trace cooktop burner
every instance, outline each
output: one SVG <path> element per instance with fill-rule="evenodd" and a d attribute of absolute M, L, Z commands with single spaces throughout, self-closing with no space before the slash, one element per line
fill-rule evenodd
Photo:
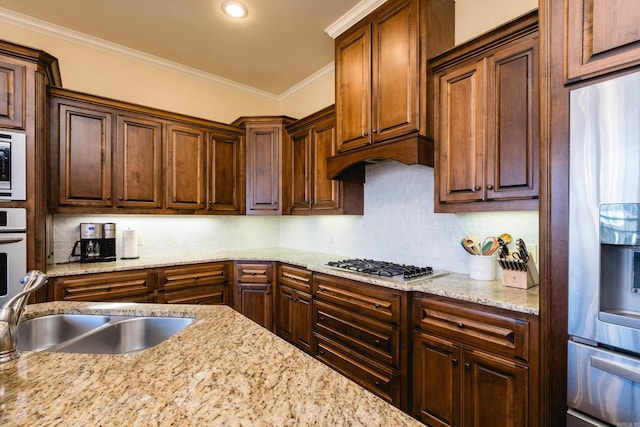
<path fill-rule="evenodd" d="M 327 265 L 332 267 L 373 275 L 389 278 L 399 278 L 406 281 L 424 278 L 433 275 L 433 269 L 430 267 L 419 267 L 388 262 L 365 259 L 347 259 L 345 260 L 328 262 Z"/>

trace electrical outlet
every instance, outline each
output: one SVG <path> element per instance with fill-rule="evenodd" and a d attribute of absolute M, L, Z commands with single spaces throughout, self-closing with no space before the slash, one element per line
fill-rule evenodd
<path fill-rule="evenodd" d="M 332 233 L 330 233 L 329 236 L 329 242 L 331 245 L 335 244 L 335 235 Z"/>
<path fill-rule="evenodd" d="M 241 241 L 245 240 L 246 238 L 246 233 L 242 231 L 239 231 L 238 234 L 238 240 Z"/>
<path fill-rule="evenodd" d="M 137 246 L 143 246 L 142 237 L 140 234 L 136 234 L 136 238 Z"/>

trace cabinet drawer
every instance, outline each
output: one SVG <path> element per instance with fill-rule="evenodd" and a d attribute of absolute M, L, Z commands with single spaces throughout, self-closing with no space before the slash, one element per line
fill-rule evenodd
<path fill-rule="evenodd" d="M 188 287 L 214 285 L 227 283 L 227 268 L 225 263 L 211 263 L 213 264 L 195 265 L 164 269 L 159 276 L 159 290 L 171 291 L 174 290 L 181 290 Z"/>
<path fill-rule="evenodd" d="M 154 284 L 148 272 L 134 272 L 130 271 L 125 273 L 105 273 L 77 276 L 72 276 L 55 278 L 54 283 L 54 299 L 58 301 L 64 300 L 69 301 L 96 301 L 119 300 L 132 301 L 134 296 L 138 296 L 153 292 L 154 288 Z"/>
<path fill-rule="evenodd" d="M 304 292 L 311 293 L 311 289 L 312 273 L 305 269 L 288 265 L 280 265 L 278 272 L 278 283 Z"/>
<path fill-rule="evenodd" d="M 360 355 L 334 341 L 328 339 L 320 335 L 316 335 L 317 341 L 317 358 L 340 373 L 391 404 L 398 406 L 400 398 L 399 393 L 399 375 L 391 369 L 378 365 L 366 360 Z"/>
<path fill-rule="evenodd" d="M 396 327 L 361 316 L 350 313 L 346 311 L 321 302 L 314 302 L 315 331 L 325 336 L 337 341 L 361 354 L 364 354 L 384 364 L 399 368 L 399 354 L 400 332 Z"/>
<path fill-rule="evenodd" d="M 458 304 L 427 298 L 417 297 L 414 303 L 414 321 L 416 326 L 425 331 L 429 331 L 452 339 L 471 346 L 486 349 L 492 352 L 511 357 L 515 357 L 526 361 L 529 357 L 530 323 L 529 321 L 474 309 Z"/>
<path fill-rule="evenodd" d="M 161 303 L 186 304 L 199 304 L 216 305 L 225 304 L 226 285 L 210 285 L 208 286 L 198 287 L 177 291 L 160 292 L 158 296 L 158 302 Z"/>
<path fill-rule="evenodd" d="M 270 263 L 258 263 L 246 264 L 236 264 L 236 273 L 235 278 L 236 282 L 251 283 L 272 283 L 272 273 L 273 265 Z"/>
<path fill-rule="evenodd" d="M 401 317 L 402 292 L 361 283 L 328 275 L 317 274 L 313 276 L 314 294 L 318 300 L 329 302 L 354 312 L 387 322 L 399 325 Z"/>

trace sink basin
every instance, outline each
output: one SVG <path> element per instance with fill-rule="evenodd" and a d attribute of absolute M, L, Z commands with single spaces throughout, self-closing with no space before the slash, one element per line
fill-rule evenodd
<path fill-rule="evenodd" d="M 123 354 L 143 350 L 154 346 L 164 341 L 193 322 L 194 318 L 110 316 L 73 314 L 62 314 L 45 316 L 24 321 L 18 327 L 18 351 L 41 351 L 75 353 L 106 354 Z"/>
<path fill-rule="evenodd" d="M 76 353 L 107 354 L 120 354 L 138 351 L 152 347 L 162 342 L 192 323 L 195 319 L 187 318 L 163 317 L 143 317 L 122 320 L 97 330 L 69 343 L 57 347 L 57 352 Z"/>
<path fill-rule="evenodd" d="M 110 317 L 97 315 L 67 314 L 61 314 L 57 315 L 50 315 L 27 320 L 20 323 L 18 329 L 18 350 L 41 351 L 84 334 L 110 321 Z"/>

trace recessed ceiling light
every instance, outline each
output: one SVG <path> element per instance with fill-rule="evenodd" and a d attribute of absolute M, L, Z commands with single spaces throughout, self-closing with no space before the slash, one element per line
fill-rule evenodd
<path fill-rule="evenodd" d="M 248 10 L 246 6 L 240 2 L 236 1 L 224 1 L 222 4 L 222 9 L 224 13 L 231 17 L 239 19 L 244 17 L 248 14 Z"/>

